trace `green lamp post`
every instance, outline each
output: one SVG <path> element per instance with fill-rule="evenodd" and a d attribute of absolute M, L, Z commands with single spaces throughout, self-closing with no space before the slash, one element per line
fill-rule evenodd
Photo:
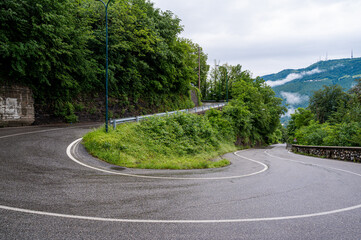
<path fill-rule="evenodd" d="M 109 4 L 111 0 L 110 0 L 106 3 L 101 0 L 98 1 L 102 2 L 105 8 L 105 13 L 106 31 L 106 84 L 105 82 L 106 94 L 105 99 L 106 109 L 105 124 L 106 132 L 108 132 L 108 16 L 107 12 Z"/>

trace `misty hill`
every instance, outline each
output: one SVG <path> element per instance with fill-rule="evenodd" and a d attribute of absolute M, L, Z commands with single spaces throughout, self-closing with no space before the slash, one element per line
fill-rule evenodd
<path fill-rule="evenodd" d="M 346 91 L 350 89 L 355 83 L 355 79 L 361 78 L 361 58 L 341 59 L 336 60 L 320 61 L 306 68 L 300 69 L 287 69 L 275 74 L 266 75 L 262 77 L 274 90 L 277 96 L 284 99 L 284 104 L 288 104 L 289 111 L 283 121 L 286 121 L 291 113 L 299 107 L 307 107 L 308 105 L 309 97 L 316 91 L 320 89 L 325 85 L 329 85 L 338 84 Z"/>

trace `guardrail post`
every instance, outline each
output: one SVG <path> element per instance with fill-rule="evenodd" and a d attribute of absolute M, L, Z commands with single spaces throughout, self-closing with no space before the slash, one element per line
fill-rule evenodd
<path fill-rule="evenodd" d="M 111 121 L 114 121 L 112 122 L 113 124 L 113 130 L 117 129 L 116 128 L 116 120 L 115 119 Z"/>
<path fill-rule="evenodd" d="M 136 122 L 139 122 L 139 116 L 136 116 Z"/>

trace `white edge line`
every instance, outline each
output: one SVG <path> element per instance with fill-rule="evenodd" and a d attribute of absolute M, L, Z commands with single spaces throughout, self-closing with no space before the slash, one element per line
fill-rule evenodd
<path fill-rule="evenodd" d="M 281 159 L 287 161 L 298 163 L 302 164 L 307 165 L 315 166 L 325 168 L 339 171 L 347 173 L 361 177 L 361 174 L 360 174 L 346 170 L 341 169 L 318 164 L 303 162 L 304 161 L 293 160 L 281 157 L 275 156 L 269 153 L 267 149 L 265 152 L 268 156 Z"/>
<path fill-rule="evenodd" d="M 28 132 L 24 133 L 20 133 L 3 136 L 0 136 L 0 139 L 12 137 L 31 134 L 37 133 L 41 133 L 46 132 L 55 131 L 63 129 L 64 128 L 55 128 L 53 129 L 49 129 L 37 131 Z"/>
<path fill-rule="evenodd" d="M 13 134 L 4 136 L 0 136 L 0 140 L 1 139 L 12 137 L 26 135 L 37 133 L 41 133 L 53 131 L 56 131 L 70 129 L 82 127 L 88 127 L 98 125 L 96 124 L 88 124 L 86 125 L 82 125 L 71 127 L 66 127 L 68 126 L 61 128 L 55 128 L 42 130 L 36 131 L 34 131 L 22 133 Z M 16 128 L 22 128 L 20 127 L 13 127 Z"/>
<path fill-rule="evenodd" d="M 14 211 L 23 213 L 54 217 L 59 217 L 73 219 L 94 221 L 113 222 L 138 223 L 227 223 L 252 222 L 271 221 L 288 220 L 306 218 L 321 216 L 339 213 L 349 211 L 355 210 L 361 208 L 361 205 L 358 205 L 350 207 L 335 210 L 317 213 L 309 214 L 288 216 L 280 217 L 258 218 L 239 219 L 209 220 L 156 220 L 134 219 L 126 219 L 108 218 L 94 217 L 74 215 L 54 213 L 42 211 L 31 210 L 0 205 L 0 209 L 10 211 Z M 110 171 L 103 170 L 88 166 L 78 161 L 71 156 L 72 160 L 84 166 L 94 169 L 103 171 L 110 172 Z M 82 139 L 78 139 L 68 146 L 67 151 L 68 152 L 74 144 L 79 143 Z M 355 173 L 339 169 L 333 168 L 333 169 L 342 171 L 350 173 L 359 176 L 361 175 Z M 271 155 L 267 151 L 266 150 L 265 153 L 272 157 L 276 157 Z M 304 162 L 298 161 L 293 161 L 296 162 L 302 163 Z M 293 160 L 286 159 L 285 160 L 291 161 Z"/>
<path fill-rule="evenodd" d="M 236 176 L 223 177 L 205 178 L 187 178 L 165 177 L 159 177 L 143 175 L 129 174 L 111 171 L 91 166 L 84 163 L 75 158 L 72 153 L 72 149 L 78 145 L 82 139 L 81 137 L 70 144 L 67 148 L 66 152 L 69 158 L 73 161 L 83 166 L 88 168 L 106 173 L 125 176 L 141 178 L 156 179 L 180 180 L 214 180 L 231 179 L 242 178 L 251 176 L 259 174 L 266 171 L 268 168 L 268 166 L 262 163 L 239 155 L 238 154 L 239 151 L 234 153 L 237 156 L 262 165 L 264 168 L 260 171 L 244 175 Z"/>
<path fill-rule="evenodd" d="M 250 222 L 273 221 L 288 220 L 306 218 L 328 215 L 349 211 L 355 210 L 361 208 L 361 205 L 354 206 L 346 208 L 318 213 L 299 215 L 279 217 L 259 218 L 237 219 L 211 220 L 158 220 L 136 219 L 127 219 L 109 218 L 95 217 L 75 215 L 63 214 L 40 211 L 31 210 L 19 208 L 11 207 L 0 205 L 0 209 L 30 214 L 40 215 L 45 216 L 66 218 L 70 219 L 85 220 L 93 221 L 112 222 L 135 223 L 179 223 L 177 224 L 184 223 L 182 224 L 191 223 L 229 223 Z"/>

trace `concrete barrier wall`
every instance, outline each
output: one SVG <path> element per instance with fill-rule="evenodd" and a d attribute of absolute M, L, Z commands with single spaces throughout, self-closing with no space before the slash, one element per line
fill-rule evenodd
<path fill-rule="evenodd" d="M 0 86 L 0 127 L 9 126 L 17 126 L 30 125 L 34 122 L 35 118 L 34 113 L 34 101 L 32 92 L 29 88 L 25 87 L 17 86 Z"/>
<path fill-rule="evenodd" d="M 316 156 L 328 158 L 332 159 L 336 159 L 345 161 L 349 161 L 361 163 L 361 147 L 340 147 L 318 146 L 308 146 L 296 145 L 292 145 L 292 151 L 298 153 L 302 153 Z"/>

